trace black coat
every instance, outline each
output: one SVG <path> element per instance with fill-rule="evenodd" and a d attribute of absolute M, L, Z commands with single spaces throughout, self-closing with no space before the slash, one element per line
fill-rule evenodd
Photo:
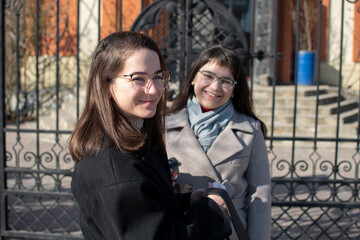
<path fill-rule="evenodd" d="M 208 198 L 204 197 L 190 207 L 190 194 L 176 195 L 173 191 L 167 158 L 164 151 L 155 152 L 145 147 L 135 154 L 125 155 L 114 147 L 108 147 L 101 150 L 97 156 L 86 158 L 76 163 L 71 185 L 73 193 L 78 203 L 80 210 L 80 224 L 84 236 L 86 240 L 99 239 L 164 239 L 168 240 L 173 239 L 223 239 L 231 233 L 230 225 L 215 202 Z"/>

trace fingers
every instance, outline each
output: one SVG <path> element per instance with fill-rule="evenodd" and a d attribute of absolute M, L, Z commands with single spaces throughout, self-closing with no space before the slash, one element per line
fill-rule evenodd
<path fill-rule="evenodd" d="M 205 189 L 199 189 L 191 193 L 190 202 L 190 204 L 192 204 L 200 199 L 203 195 L 205 191 Z"/>
<path fill-rule="evenodd" d="M 221 209 L 225 215 L 226 216 L 230 215 L 228 214 L 228 210 L 224 201 L 220 196 L 209 194 L 211 195 L 206 196 L 209 198 L 210 198 L 216 202 Z"/>

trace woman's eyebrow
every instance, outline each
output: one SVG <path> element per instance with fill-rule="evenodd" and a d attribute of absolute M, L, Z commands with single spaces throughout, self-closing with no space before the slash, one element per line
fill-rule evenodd
<path fill-rule="evenodd" d="M 219 77 L 214 73 L 210 71 L 206 70 L 202 70 L 200 71 L 205 72 L 216 76 L 216 77 L 229 80 L 233 81 L 235 80 L 231 77 L 223 76 L 224 77 Z"/>

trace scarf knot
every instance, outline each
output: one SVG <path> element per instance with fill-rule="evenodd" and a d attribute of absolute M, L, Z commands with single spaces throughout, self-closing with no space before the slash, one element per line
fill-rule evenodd
<path fill-rule="evenodd" d="M 230 120 L 234 112 L 234 108 L 231 100 L 230 100 L 220 107 L 203 113 L 200 105 L 194 95 L 188 99 L 187 105 L 190 125 L 192 130 L 197 139 L 206 153 L 216 138 L 226 126 Z"/>

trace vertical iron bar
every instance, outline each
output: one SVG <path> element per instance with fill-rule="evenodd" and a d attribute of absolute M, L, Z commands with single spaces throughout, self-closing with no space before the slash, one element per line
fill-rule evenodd
<path fill-rule="evenodd" d="M 123 1 L 121 0 L 119 0 L 119 31 L 122 31 L 122 5 Z M 141 10 L 143 6 L 143 0 L 141 4 Z"/>
<path fill-rule="evenodd" d="M 40 146 L 39 121 L 39 110 L 40 106 L 39 99 L 39 35 L 40 31 L 39 27 L 40 11 L 40 4 L 39 0 L 37 0 L 36 3 L 36 21 L 35 44 L 34 42 L 35 48 L 35 64 L 36 64 L 35 68 L 36 80 L 35 78 L 36 84 L 35 88 L 36 94 L 36 163 L 39 169 L 41 159 L 40 158 Z M 37 179 L 40 179 L 40 175 L 38 174 L 36 175 Z M 38 190 L 42 190 L 40 186 L 37 186 Z"/>
<path fill-rule="evenodd" d="M 342 74 L 343 54 L 343 47 L 344 29 L 343 24 L 344 26 L 344 15 L 345 7 L 344 9 L 345 0 L 342 1 L 341 17 L 340 46 L 339 66 L 338 85 L 338 90 L 337 107 L 338 111 L 337 112 L 337 123 L 336 136 L 335 147 L 334 172 L 334 179 L 335 181 L 337 177 L 338 167 L 338 157 L 339 139 L 340 119 L 340 104 L 341 100 L 342 82 Z M 336 186 L 334 182 L 334 190 Z M 335 196 L 333 196 L 334 201 L 335 200 Z"/>
<path fill-rule="evenodd" d="M 187 72 L 190 67 L 191 63 L 190 62 L 191 59 L 190 58 L 192 46 L 191 47 L 192 41 L 192 32 L 188 32 L 192 30 L 189 26 L 191 24 L 192 26 L 192 17 L 190 13 L 191 5 L 191 0 L 185 0 L 185 4 L 183 4 L 184 8 L 185 17 L 183 23 L 185 32 L 183 40 L 184 41 L 183 44 L 179 44 L 182 46 L 184 46 L 185 52 L 187 54 L 183 55 L 185 56 L 184 69 L 183 75 L 184 77 Z M 180 81 L 181 81 L 181 85 L 184 78 L 183 76 Z"/>
<path fill-rule="evenodd" d="M 5 146 L 6 135 L 5 134 L 5 118 L 6 120 L 5 111 L 5 7 L 6 1 L 1 1 L 0 6 L 0 83 L 0 119 L 1 123 L 0 130 L 0 151 L 2 164 L 1 162 L 0 167 L 0 195 L 1 193 L 0 200 L 0 226 L 1 230 L 0 239 L 5 239 L 4 236 L 6 231 L 7 221 L 6 200 L 6 196 L 4 192 L 6 187 L 5 180 L 6 153 Z"/>
<path fill-rule="evenodd" d="M 277 56 L 277 36 L 278 28 L 277 30 L 278 20 L 277 18 L 278 14 L 278 9 L 279 5 L 278 4 L 278 0 L 274 0 L 273 3 L 274 4 L 273 9 L 273 17 L 272 15 L 273 20 L 272 43 L 272 54 L 273 58 L 271 75 L 272 81 L 272 102 L 271 123 L 271 132 L 270 149 L 273 149 L 274 126 L 275 110 L 276 87 L 277 80 L 276 76 Z"/>
<path fill-rule="evenodd" d="M 17 10 L 15 6 L 14 9 L 16 17 L 16 140 L 20 142 L 20 109 L 19 111 L 20 103 L 20 91 L 21 87 L 20 80 L 20 55 L 19 51 L 20 51 L 19 47 L 20 39 L 19 40 L 20 32 L 20 12 L 19 14 L 20 8 L 18 9 Z M 19 154 L 17 154 L 16 157 L 16 168 L 20 167 L 20 163 Z"/>
<path fill-rule="evenodd" d="M 59 133 L 58 135 L 59 127 L 59 97 L 60 79 L 60 75 L 59 64 L 60 66 L 59 60 L 60 62 L 59 54 L 60 48 L 59 50 L 60 36 L 60 8 L 60 0 L 57 0 L 56 22 L 56 127 L 55 140 L 55 144 L 59 144 Z M 53 154 L 55 155 L 56 163 L 56 170 L 60 169 L 59 157 L 57 154 Z M 58 191 L 60 191 L 59 176 L 57 173 L 56 182 L 56 186 Z"/>
<path fill-rule="evenodd" d="M 101 39 L 101 2 L 103 1 L 99 0 L 98 1 L 98 41 L 102 40 Z"/>
<path fill-rule="evenodd" d="M 294 104 L 293 121 L 293 126 L 292 139 L 291 160 L 291 164 L 290 175 L 292 179 L 296 170 L 295 167 L 295 153 L 296 133 L 296 120 L 298 92 L 298 87 L 297 78 L 298 72 L 297 74 L 298 69 L 297 64 L 298 66 L 298 53 L 299 47 L 300 27 L 300 10 L 301 6 L 300 4 L 300 0 L 297 0 L 297 4 L 296 27 L 296 38 L 295 43 L 296 41 L 295 56 L 295 75 L 294 73 L 295 80 L 294 78 L 295 86 Z M 290 193 L 289 200 L 291 201 L 294 193 L 293 190 L 293 185 L 294 184 L 290 183 Z"/>
<path fill-rule="evenodd" d="M 175 27 L 184 33 L 180 35 L 170 42 L 169 43 L 169 49 L 177 49 L 178 54 L 184 52 L 183 57 L 179 57 L 179 64 L 175 61 L 174 65 L 179 66 L 179 70 L 177 76 L 175 75 L 175 81 L 179 81 L 180 86 L 181 88 L 184 79 L 187 68 L 188 60 L 191 54 L 187 52 L 188 50 L 187 44 L 188 45 L 187 38 L 191 33 L 188 32 L 188 24 L 192 24 L 188 21 L 190 21 L 187 5 L 187 0 L 178 3 L 179 9 L 181 11 L 176 11 L 171 13 L 169 17 L 170 21 L 169 24 L 169 28 L 172 29 Z M 174 17 L 179 20 L 173 21 Z M 174 43 L 174 41 L 180 42 L 178 44 Z"/>
<path fill-rule="evenodd" d="M 76 52 L 76 94 L 76 119 L 78 119 L 80 112 L 80 69 L 80 0 L 77 0 L 77 26 L 76 39 L 77 37 L 76 47 L 77 51 Z"/>
<path fill-rule="evenodd" d="M 56 74 L 56 84 L 55 88 L 56 92 L 56 131 L 60 130 L 59 129 L 59 80 L 60 76 L 59 67 L 59 50 L 60 36 L 59 38 L 60 32 L 60 28 L 59 24 L 60 18 L 60 0 L 57 0 L 56 20 Z M 56 141 L 57 143 L 58 136 L 57 132 L 56 135 Z"/>
<path fill-rule="evenodd" d="M 20 80 L 20 57 L 19 48 L 20 38 L 19 40 L 20 32 L 20 15 L 19 10 L 15 8 L 16 14 L 15 12 L 16 18 L 16 122 L 17 136 L 17 140 L 20 140 L 20 112 L 19 108 L 20 100 L 20 91 L 21 87 Z"/>
<path fill-rule="evenodd" d="M 251 6 L 250 4 L 251 11 L 250 9 L 251 15 L 251 24 L 250 41 L 249 50 L 250 54 L 249 65 L 249 71 L 251 86 L 251 93 L 253 97 L 253 89 L 254 77 L 253 79 L 254 74 L 253 71 L 254 59 L 251 55 L 255 52 L 255 29 L 255 25 L 256 17 L 255 18 L 256 10 L 255 12 L 256 5 L 256 0 L 251 0 Z"/>
<path fill-rule="evenodd" d="M 322 26 L 322 0 L 318 0 L 318 36 L 316 57 L 315 61 L 314 72 L 314 78 L 316 85 L 316 97 L 315 122 L 314 143 L 314 151 L 318 150 L 317 149 L 318 128 L 319 108 L 319 96 L 320 90 L 319 92 L 320 83 L 319 78 L 320 80 L 320 71 L 321 51 L 321 44 L 322 36 L 321 32 Z M 313 176 L 315 173 L 315 167 L 313 170 Z"/>
<path fill-rule="evenodd" d="M 357 140 L 356 145 L 356 154 L 355 152 L 354 157 L 355 155 L 360 153 L 360 73 L 359 71 L 359 75 L 358 96 L 358 106 L 357 123 L 357 127 L 356 131 L 357 135 L 356 136 Z M 355 185 L 354 189 L 359 189 L 359 184 L 357 183 L 355 183 Z M 356 196 L 354 196 L 354 201 L 356 202 L 359 198 Z M 360 8 L 357 9 L 357 14 L 360 14 Z M 359 171 L 357 177 L 358 175 L 360 179 L 360 169 L 357 171 Z M 356 8 L 356 5 L 355 6 Z"/>

